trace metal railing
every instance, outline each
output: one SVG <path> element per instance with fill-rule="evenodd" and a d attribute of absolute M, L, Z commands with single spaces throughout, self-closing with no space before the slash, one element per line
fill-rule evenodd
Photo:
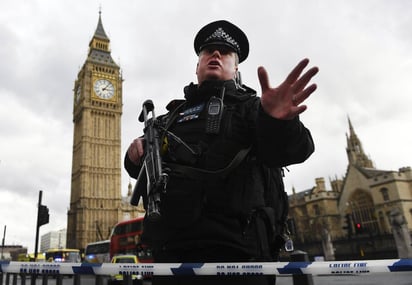
<path fill-rule="evenodd" d="M 412 259 L 388 259 L 384 260 L 362 260 L 340 261 L 322 261 L 310 262 L 306 261 L 294 262 L 259 262 L 237 263 L 152 263 L 124 264 L 104 263 L 99 264 L 87 263 L 51 263 L 43 262 L 39 263 L 31 262 L 18 262 L 0 261 L 0 274 L 2 285 L 16 284 L 19 279 L 22 285 L 26 284 L 27 276 L 31 281 L 42 278 L 42 284 L 47 284 L 48 276 L 54 276 L 56 279 L 56 284 L 61 284 L 62 277 L 69 276 L 73 278 L 73 284 L 80 284 L 80 276 L 85 275 L 91 275 L 95 277 L 95 284 L 102 284 L 103 276 L 105 277 L 120 274 L 124 276 L 124 284 L 131 284 L 131 276 L 136 275 L 140 278 L 149 278 L 154 275 L 164 276 L 177 275 L 294 275 L 359 275 L 379 273 L 404 272 L 407 271 L 412 272 Z"/>

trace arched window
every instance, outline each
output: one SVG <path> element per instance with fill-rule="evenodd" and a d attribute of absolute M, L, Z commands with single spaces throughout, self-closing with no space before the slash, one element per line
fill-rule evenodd
<path fill-rule="evenodd" d="M 385 188 L 381 188 L 380 191 L 382 195 L 383 201 L 387 201 L 391 200 L 389 198 L 389 194 L 388 189 L 384 187 Z"/>
<path fill-rule="evenodd" d="M 363 232 L 375 233 L 378 232 L 378 224 L 377 219 L 375 215 L 375 210 L 372 198 L 370 194 L 363 190 L 358 190 L 354 192 L 349 201 L 352 213 L 352 216 L 355 227 L 357 227 Z"/>

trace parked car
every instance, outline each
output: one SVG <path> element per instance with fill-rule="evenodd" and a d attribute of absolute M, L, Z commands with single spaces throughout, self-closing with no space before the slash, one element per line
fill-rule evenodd
<path fill-rule="evenodd" d="M 139 261 L 136 255 L 117 255 L 112 257 L 111 263 L 139 263 Z M 107 283 L 110 285 L 119 284 L 123 284 L 123 277 L 125 277 L 121 274 L 117 274 L 112 276 L 111 276 Z M 138 285 L 142 284 L 143 281 L 141 276 L 139 275 L 134 275 L 134 274 L 130 276 L 134 285 Z"/>

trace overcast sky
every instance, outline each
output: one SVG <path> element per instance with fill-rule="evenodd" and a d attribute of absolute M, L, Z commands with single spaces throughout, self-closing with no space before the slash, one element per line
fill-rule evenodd
<path fill-rule="evenodd" d="M 102 0 L 77 2 L 58 0 L 3 0 L 0 15 L 0 137 L 0 232 L 7 224 L 6 245 L 23 245 L 34 251 L 37 205 L 39 190 L 43 190 L 43 203 L 50 208 L 50 223 L 40 228 L 40 235 L 65 228 L 70 198 L 73 127 L 72 118 L 74 81 L 87 56 L 89 42 L 95 31 L 101 6 L 103 26 L 111 41 L 112 58 L 121 66 L 123 77 L 122 156 L 133 138 L 141 134 L 142 126 L 136 119 L 142 103 L 148 97 L 154 101 L 157 114 L 164 113 L 166 103 L 174 98 L 182 98 L 182 87 L 195 80 L 195 67 L 197 59 L 193 50 L 193 38 L 200 28 L 211 21 L 225 19 L 237 24 L 248 36 L 250 43 L 250 56 L 240 67 L 244 83 L 254 88 L 260 93 L 256 70 L 261 64 L 267 68 L 273 86 L 278 85 L 302 58 L 307 58 L 321 70 L 314 80 L 319 88 L 307 101 L 308 109 L 300 118 L 312 132 L 316 146 L 316 152 L 303 164 L 289 167 L 290 172 L 286 173 L 285 185 L 289 194 L 294 186 L 298 192 L 309 189 L 315 185 L 315 178 L 324 177 L 330 190 L 329 178 L 342 177 L 347 168 L 346 137 L 349 116 L 367 154 L 379 169 L 394 170 L 412 164 L 411 106 L 412 102 L 412 2 L 405 0 L 351 0 L 341 1 L 319 0 L 258 1 L 238 0 L 181 1 L 169 0 L 148 1 L 128 0 L 116 1 Z M 129 179 L 127 173 L 122 169 L 122 193 L 126 196 Z"/>

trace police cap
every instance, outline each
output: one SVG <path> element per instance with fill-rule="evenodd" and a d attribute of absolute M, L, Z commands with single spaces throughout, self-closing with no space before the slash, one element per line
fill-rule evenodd
<path fill-rule="evenodd" d="M 249 51 L 249 43 L 247 37 L 242 30 L 233 24 L 227 21 L 223 20 L 219 20 L 208 24 L 201 29 L 197 34 L 194 41 L 194 46 L 196 54 L 199 55 L 200 51 L 206 47 L 212 45 L 222 45 L 227 46 L 234 50 L 238 54 L 239 62 L 243 61 L 247 58 Z"/>

